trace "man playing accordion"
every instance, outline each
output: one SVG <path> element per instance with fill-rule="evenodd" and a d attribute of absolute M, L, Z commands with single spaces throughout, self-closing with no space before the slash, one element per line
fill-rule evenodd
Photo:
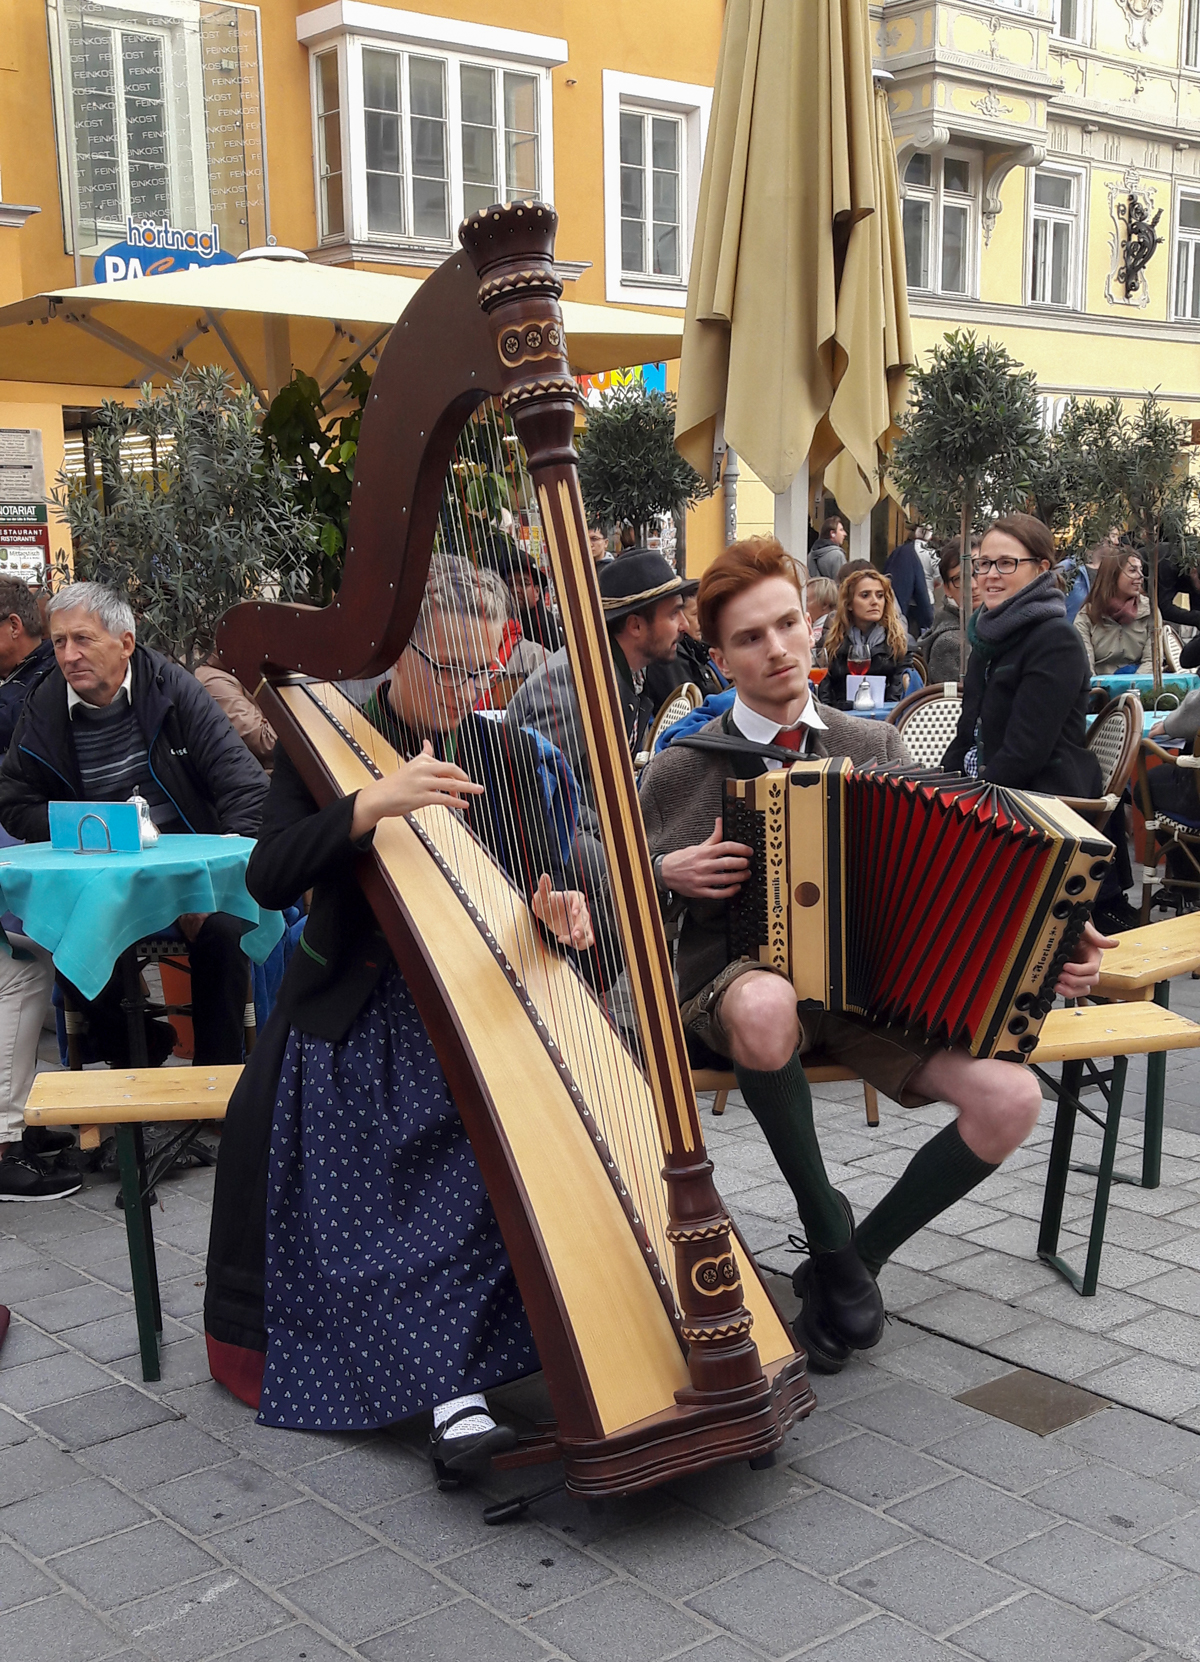
<path fill-rule="evenodd" d="M 768 745 L 812 756 L 844 756 L 856 765 L 912 761 L 896 728 L 816 705 L 809 688 L 812 643 L 797 567 L 778 542 L 764 538 L 729 545 L 702 576 L 698 597 L 701 630 L 719 669 L 738 689 L 733 709 L 703 730 L 746 742 L 745 751 L 669 747 L 649 764 L 640 793 L 656 881 L 667 917 L 681 921 L 677 968 L 683 1020 L 692 1064 L 701 1067 L 733 1065 L 740 1089 L 795 1197 L 810 1254 L 793 1280 L 802 1305 L 795 1330 L 814 1368 L 838 1372 L 853 1350 L 870 1349 L 881 1336 L 885 1309 L 875 1278 L 900 1244 L 977 1186 L 1023 1142 L 1037 1121 L 1041 1100 L 1038 1078 L 1022 1066 L 928 1043 L 904 1030 L 840 1012 L 805 1010 L 801 1023 L 791 980 L 756 959 L 729 960 L 725 911 L 750 872 L 750 847 L 722 840 L 724 781 L 731 774 L 746 778 L 782 765 L 761 752 Z M 903 1107 L 948 1101 L 957 1116 L 917 1151 L 888 1194 L 857 1224 L 848 1201 L 829 1182 L 816 1133 L 802 1058 L 818 1048 L 828 1060 L 850 1066 Z M 1055 988 L 1062 997 L 1083 997 L 1096 982 L 1105 941 L 1090 924 Z"/>

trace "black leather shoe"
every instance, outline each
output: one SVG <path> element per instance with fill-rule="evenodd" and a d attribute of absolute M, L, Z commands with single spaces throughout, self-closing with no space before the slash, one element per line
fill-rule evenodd
<path fill-rule="evenodd" d="M 819 1291 L 813 1284 L 812 1272 L 813 1262 L 811 1258 L 798 1267 L 793 1276 L 793 1286 L 802 1308 L 792 1324 L 794 1339 L 807 1355 L 809 1370 L 829 1375 L 840 1372 L 850 1358 L 851 1349 L 829 1325 L 825 1317 Z"/>
<path fill-rule="evenodd" d="M 810 1258 L 808 1285 L 815 1314 L 819 1311 L 819 1327 L 835 1334 L 852 1350 L 866 1350 L 877 1344 L 882 1334 L 885 1317 L 884 1303 L 875 1278 L 863 1263 L 852 1241 L 835 1252 L 820 1252 Z"/>
<path fill-rule="evenodd" d="M 495 1425 L 489 1430 L 471 1435 L 447 1436 L 452 1427 L 466 1418 L 478 1416 L 483 1410 L 472 1407 L 458 1410 L 431 1434 L 429 1444 L 430 1454 L 439 1490 L 452 1490 L 481 1476 L 487 1469 L 493 1456 L 514 1447 L 518 1440 L 516 1432 L 508 1425 Z"/>

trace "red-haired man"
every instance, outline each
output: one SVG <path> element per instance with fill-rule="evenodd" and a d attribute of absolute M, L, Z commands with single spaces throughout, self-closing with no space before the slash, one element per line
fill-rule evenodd
<path fill-rule="evenodd" d="M 682 917 L 677 969 L 684 1024 L 694 1066 L 733 1064 L 742 1093 L 795 1197 L 811 1255 L 793 1277 L 803 1306 L 795 1330 L 816 1369 L 837 1372 L 855 1349 L 869 1349 L 881 1335 L 884 1311 L 875 1277 L 898 1246 L 985 1179 L 1030 1134 L 1042 1102 L 1036 1076 L 1019 1066 L 923 1043 L 903 1031 L 838 1013 L 799 1014 L 790 980 L 754 960 L 728 961 L 726 907 L 749 873 L 750 848 L 722 840 L 723 781 L 730 773 L 749 778 L 780 763 L 757 754 L 670 747 L 653 760 L 644 777 L 641 794 L 655 877 L 669 915 Z M 811 634 L 795 565 L 776 540 L 763 538 L 729 545 L 704 573 L 698 595 L 701 627 L 718 668 L 738 689 L 733 709 L 705 730 L 818 756 L 843 755 L 856 764 L 910 760 L 897 729 L 821 706 L 810 697 Z M 846 1062 L 904 1107 L 946 1100 L 957 1116 L 919 1150 L 888 1193 L 856 1227 L 849 1203 L 828 1182 L 801 1058 L 818 1047 L 830 1060 Z M 1104 940 L 1089 926 L 1077 960 L 1065 969 L 1057 990 L 1066 997 L 1082 996 L 1096 981 Z"/>

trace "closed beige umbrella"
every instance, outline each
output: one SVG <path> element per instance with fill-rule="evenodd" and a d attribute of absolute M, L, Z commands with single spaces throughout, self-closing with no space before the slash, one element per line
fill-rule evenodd
<path fill-rule="evenodd" d="M 825 474 L 852 521 L 862 520 L 879 494 L 879 459 L 889 445 L 905 390 L 905 368 L 912 360 L 895 156 L 885 95 L 873 90 L 866 5 L 860 0 L 728 0 L 699 204 L 683 343 L 676 429 L 678 448 L 710 479 L 718 419 L 723 415 L 723 438 L 779 497 L 789 489 L 807 462 Z"/>

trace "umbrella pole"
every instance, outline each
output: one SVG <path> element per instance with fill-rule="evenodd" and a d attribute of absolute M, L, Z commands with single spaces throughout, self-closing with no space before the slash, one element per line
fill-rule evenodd
<path fill-rule="evenodd" d="M 809 464 L 807 456 L 786 491 L 774 494 L 774 530 L 776 538 L 806 573 L 807 569 L 809 519 Z"/>

